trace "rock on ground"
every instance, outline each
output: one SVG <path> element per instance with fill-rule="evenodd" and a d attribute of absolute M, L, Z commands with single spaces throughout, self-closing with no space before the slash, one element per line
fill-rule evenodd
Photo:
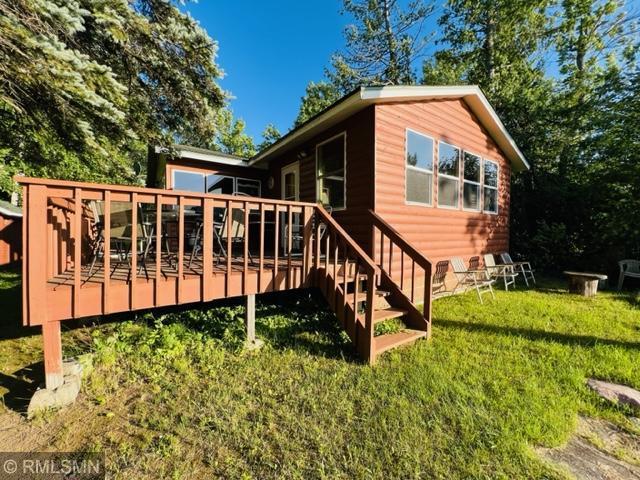
<path fill-rule="evenodd" d="M 607 421 L 599 419 L 580 418 L 577 431 L 567 444 L 558 448 L 542 448 L 536 449 L 539 455 L 553 465 L 561 470 L 566 471 L 576 478 L 582 480 L 640 480 L 640 437 L 632 434 Z"/>
<path fill-rule="evenodd" d="M 612 402 L 627 405 L 640 411 L 640 391 L 634 389 L 628 386 L 616 384 L 594 379 L 590 379 L 586 382 L 588 386 L 602 397 Z"/>

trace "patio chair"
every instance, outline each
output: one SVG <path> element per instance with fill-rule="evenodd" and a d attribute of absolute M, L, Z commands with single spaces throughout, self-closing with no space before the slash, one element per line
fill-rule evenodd
<path fill-rule="evenodd" d="M 232 208 L 231 221 L 228 221 L 228 209 L 225 210 L 220 228 L 216 229 L 214 227 L 214 234 L 221 249 L 221 253 L 225 258 L 229 255 L 233 255 L 233 251 L 227 251 L 223 246 L 230 232 L 231 242 L 230 248 L 233 249 L 233 244 L 243 244 L 247 239 L 247 231 L 244 219 L 244 210 L 235 208 Z M 252 265 L 254 264 L 254 260 L 249 249 L 248 250 L 248 255 Z M 229 223 L 231 224 L 229 231 Z M 220 259 L 217 256 L 217 261 Z"/>
<path fill-rule="evenodd" d="M 536 285 L 536 281 L 534 275 L 534 271 L 531 266 L 530 262 L 526 261 L 522 261 L 514 262 L 510 256 L 511 255 L 507 252 L 499 254 L 503 265 L 509 265 L 513 266 L 515 272 L 522 273 L 525 283 L 528 288 L 529 284 L 528 279 L 532 280 L 533 284 Z"/>
<path fill-rule="evenodd" d="M 473 288 L 476 290 L 480 303 L 483 304 L 482 294 L 489 292 L 495 301 L 495 295 L 493 291 L 493 287 L 494 279 L 490 278 L 489 274 L 487 270 L 470 270 L 465 267 L 464 262 L 460 257 L 452 257 L 451 262 L 454 273 L 457 279 L 457 284 L 452 293 L 453 295 L 460 288 Z"/>
<path fill-rule="evenodd" d="M 452 293 L 446 290 L 446 277 L 449 267 L 449 260 L 444 260 L 437 262 L 435 270 L 432 281 L 432 297 L 437 298 Z"/>
<path fill-rule="evenodd" d="M 625 278 L 640 278 L 640 261 L 638 260 L 627 259 L 618 262 L 620 270 L 618 285 L 618 290 L 622 290 L 623 283 Z"/>
<path fill-rule="evenodd" d="M 504 284 L 505 290 L 508 291 L 508 287 L 512 284 L 515 289 L 515 278 L 519 275 L 515 271 L 513 265 L 496 265 L 493 254 L 485 254 L 484 257 L 485 268 L 492 279 L 502 279 Z"/>

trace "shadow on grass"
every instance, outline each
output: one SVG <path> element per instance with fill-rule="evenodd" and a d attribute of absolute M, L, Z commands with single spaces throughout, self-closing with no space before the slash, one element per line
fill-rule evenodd
<path fill-rule="evenodd" d="M 465 322 L 466 321 L 444 320 L 434 319 L 434 325 L 438 327 L 462 329 L 471 332 L 475 332 L 486 333 L 523 338 L 534 341 L 541 341 L 559 343 L 570 346 L 592 347 L 596 345 L 601 345 L 614 346 L 635 349 L 640 349 L 640 343 L 627 341 L 602 338 L 591 336 L 576 335 L 512 327 Z"/>
<path fill-rule="evenodd" d="M 44 373 L 43 362 L 35 362 L 18 370 L 11 375 L 0 373 L 0 386 L 8 391 L 2 397 L 4 404 L 7 408 L 19 413 L 26 413 L 29 402 L 31 398 L 39 386 L 44 383 Z"/>

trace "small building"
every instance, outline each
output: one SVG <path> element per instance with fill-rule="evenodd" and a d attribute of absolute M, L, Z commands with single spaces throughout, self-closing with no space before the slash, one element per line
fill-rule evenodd
<path fill-rule="evenodd" d="M 512 174 L 528 169 L 526 160 L 478 87 L 383 86 L 361 88 L 349 94 L 250 159 L 179 145 L 166 150 L 155 148 L 149 152 L 148 188 L 16 177 L 23 187 L 25 235 L 23 242 L 23 324 L 42 327 L 47 388 L 55 388 L 63 382 L 60 322 L 76 318 L 199 303 L 240 296 L 247 298 L 247 337 L 252 338 L 256 294 L 313 287 L 320 291 L 362 358 L 372 363 L 384 352 L 431 336 L 432 275 L 441 268 L 436 262 L 458 256 L 470 264 L 484 253 L 501 253 L 509 249 L 510 182 Z M 406 328 L 390 332 L 374 328 L 378 323 L 399 318 Z"/>
<path fill-rule="evenodd" d="M 150 169 L 156 176 L 154 185 L 174 189 L 216 193 L 242 193 L 270 198 L 320 203 L 331 208 L 332 214 L 344 229 L 371 255 L 380 255 L 380 245 L 373 243 L 370 210 L 376 212 L 413 246 L 435 263 L 456 256 L 466 259 L 509 250 L 510 183 L 512 174 L 528 169 L 528 163 L 478 86 L 433 87 L 429 86 L 385 86 L 361 88 L 341 99 L 252 158 L 247 159 L 185 146 L 176 146 L 174 157 L 157 150 L 151 158 Z M 400 276 L 401 260 L 398 255 L 392 268 Z"/>
<path fill-rule="evenodd" d="M 8 202 L 0 200 L 0 266 L 10 265 L 19 261 L 21 257 L 22 235 L 22 209 Z"/>

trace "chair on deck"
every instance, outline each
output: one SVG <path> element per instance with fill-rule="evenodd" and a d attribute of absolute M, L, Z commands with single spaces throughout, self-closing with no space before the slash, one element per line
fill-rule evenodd
<path fill-rule="evenodd" d="M 525 283 L 528 288 L 529 284 L 528 279 L 532 280 L 533 284 L 536 285 L 536 281 L 534 275 L 534 271 L 531 266 L 530 262 L 526 261 L 522 261 L 514 262 L 510 256 L 511 255 L 507 252 L 499 254 L 503 265 L 509 265 L 513 266 L 515 272 L 522 273 Z"/>
<path fill-rule="evenodd" d="M 452 293 L 454 294 L 459 288 L 466 288 L 470 287 L 476 290 L 480 303 L 483 304 L 482 294 L 485 293 L 490 292 L 493 299 L 495 300 L 495 296 L 492 287 L 494 280 L 490 278 L 489 274 L 487 270 L 473 270 L 465 268 L 464 261 L 459 257 L 452 257 L 451 262 L 454 273 L 457 279 L 457 284 Z"/>
<path fill-rule="evenodd" d="M 623 283 L 625 278 L 640 278 L 640 261 L 638 260 L 627 259 L 618 262 L 620 270 L 618 285 L 618 290 L 622 290 Z"/>
<path fill-rule="evenodd" d="M 484 257 L 485 268 L 492 279 L 502 279 L 504 284 L 505 290 L 508 291 L 508 287 L 512 284 L 515 289 L 515 278 L 519 275 L 515 271 L 513 265 L 496 265 L 493 254 L 485 254 Z"/>
<path fill-rule="evenodd" d="M 231 219 L 229 222 L 228 217 L 228 209 L 225 210 L 219 229 L 213 229 L 222 254 L 225 258 L 229 255 L 233 255 L 233 251 L 227 251 L 224 246 L 227 239 L 230 235 L 231 241 L 230 249 L 233 249 L 234 244 L 244 244 L 247 240 L 247 229 L 245 223 L 245 219 L 244 210 L 235 208 L 232 208 Z M 249 258 L 252 264 L 254 264 L 253 258 L 249 249 L 247 249 Z M 219 262 L 219 255 L 215 261 Z"/>
<path fill-rule="evenodd" d="M 449 260 L 444 260 L 437 262 L 435 270 L 432 281 L 432 297 L 437 298 L 452 293 L 446 290 L 446 277 L 449 267 Z"/>

